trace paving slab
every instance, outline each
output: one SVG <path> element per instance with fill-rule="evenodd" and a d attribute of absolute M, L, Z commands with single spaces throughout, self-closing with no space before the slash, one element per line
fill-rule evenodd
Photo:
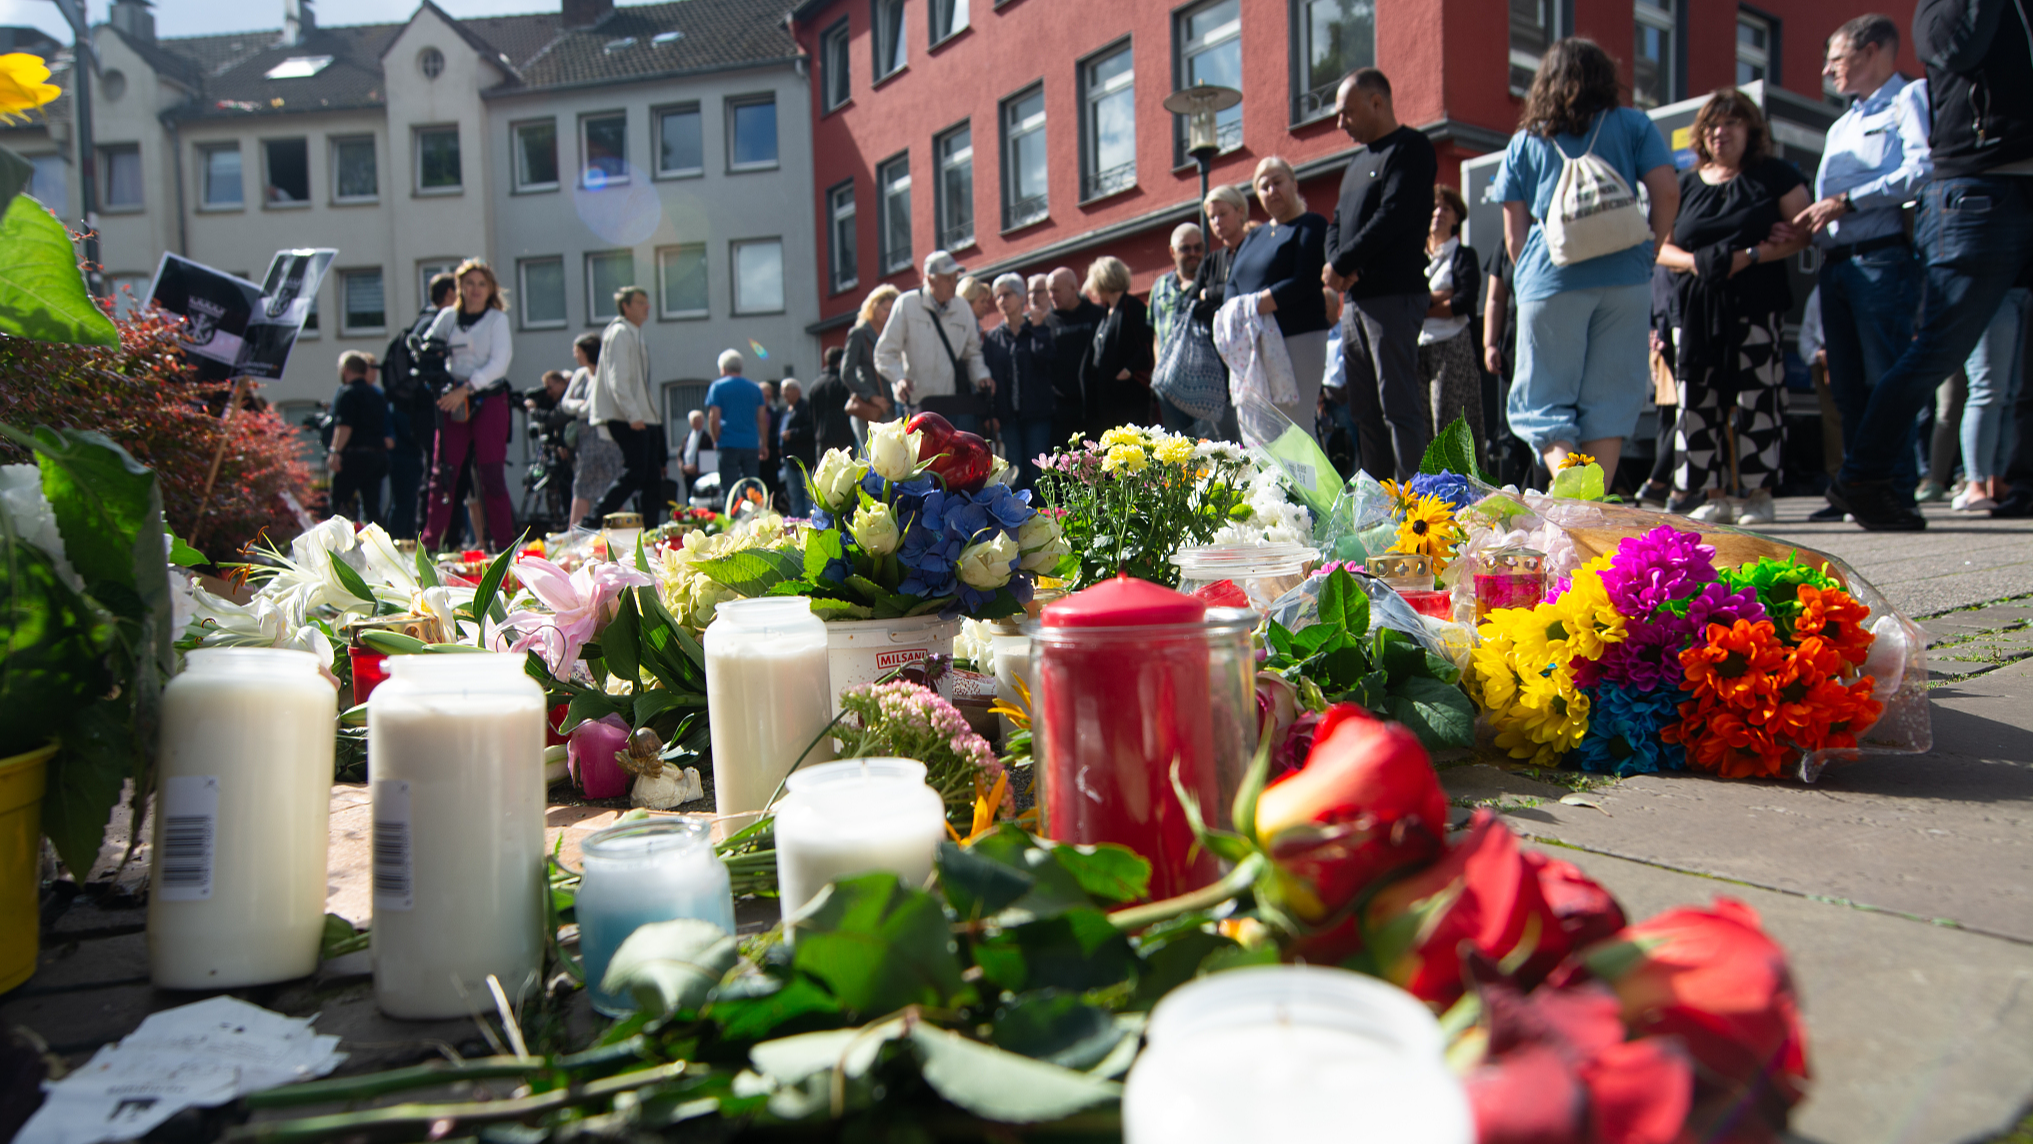
<path fill-rule="evenodd" d="M 2033 958 L 2023 944 L 1792 895 L 1733 885 L 1608 856 L 1557 848 L 1549 851 L 1576 864 L 1605 885 L 1637 920 L 1679 905 L 1705 905 L 1717 895 L 1739 898 L 1760 913 L 1766 930 L 1787 950 L 1804 1011 L 1814 1082 L 1791 1124 L 1797 1139 L 1818 1144 L 1960 1144 L 1989 1139 L 2011 1127 L 2033 1098 Z"/>
<path fill-rule="evenodd" d="M 1778 521 L 1757 530 L 1838 556 L 1857 570 L 1907 616 L 1927 616 L 2026 595 L 2033 580 L 2033 520 L 1993 520 L 1954 512 L 1943 503 L 1921 506 L 1930 527 L 1919 533 L 1872 533 L 1853 524 L 1808 522 L 1805 517 L 1827 505 L 1821 498 L 1783 498 L 1776 502 Z"/>

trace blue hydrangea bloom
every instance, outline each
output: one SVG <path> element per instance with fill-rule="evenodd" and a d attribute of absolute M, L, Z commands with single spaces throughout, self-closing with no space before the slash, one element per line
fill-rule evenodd
<path fill-rule="evenodd" d="M 1420 496 L 1436 496 L 1448 502 L 1454 511 L 1458 512 L 1474 503 L 1477 497 L 1474 488 L 1465 476 L 1449 472 L 1435 474 L 1422 474 L 1413 476 L 1407 484 L 1407 492 Z"/>
<path fill-rule="evenodd" d="M 1682 744 L 1662 742 L 1659 732 L 1666 726 L 1679 720 L 1678 704 L 1685 696 L 1678 688 L 1664 687 L 1642 690 L 1606 683 L 1596 689 L 1590 713 L 1590 727 L 1573 755 L 1578 766 L 1586 772 L 1612 774 L 1618 777 L 1685 768 L 1685 749 Z"/>

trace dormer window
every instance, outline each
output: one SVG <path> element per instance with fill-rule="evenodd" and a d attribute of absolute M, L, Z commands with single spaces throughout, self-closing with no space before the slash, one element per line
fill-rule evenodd
<path fill-rule="evenodd" d="M 331 63 L 334 57 L 330 55 L 298 56 L 287 58 L 267 71 L 265 77 L 271 80 L 307 78 L 317 75 Z"/>

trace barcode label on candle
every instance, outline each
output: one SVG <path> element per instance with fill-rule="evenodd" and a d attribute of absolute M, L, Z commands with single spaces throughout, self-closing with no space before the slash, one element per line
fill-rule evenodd
<path fill-rule="evenodd" d="M 414 905 L 412 847 L 409 782 L 384 779 L 374 784 L 372 849 L 374 904 L 376 910 L 409 911 Z"/>
<path fill-rule="evenodd" d="M 160 801 L 162 824 L 155 893 L 165 901 L 202 901 L 212 897 L 219 786 L 218 776 L 176 776 L 165 780 Z"/>

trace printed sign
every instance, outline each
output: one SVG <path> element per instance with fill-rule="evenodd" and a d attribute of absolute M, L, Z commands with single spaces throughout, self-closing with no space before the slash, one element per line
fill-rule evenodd
<path fill-rule="evenodd" d="M 242 376 L 266 379 L 279 378 L 309 312 L 322 278 L 337 253 L 333 248 L 278 251 L 260 285 L 172 253 L 163 254 L 149 297 L 164 311 L 184 320 L 180 339 L 201 380 L 224 380 Z"/>

